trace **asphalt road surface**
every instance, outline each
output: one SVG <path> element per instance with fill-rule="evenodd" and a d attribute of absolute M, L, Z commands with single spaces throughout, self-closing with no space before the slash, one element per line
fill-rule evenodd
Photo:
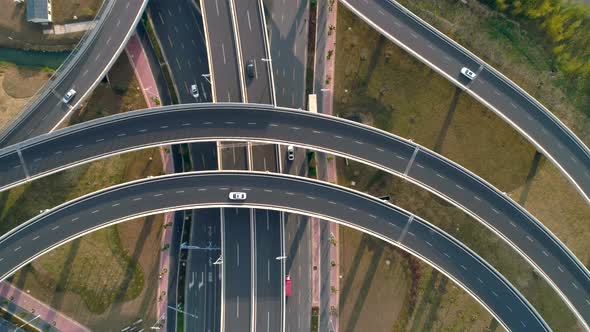
<path fill-rule="evenodd" d="M 255 274 L 255 298 L 256 312 L 255 331 L 281 331 L 282 327 L 281 314 L 281 291 L 282 287 L 281 268 L 281 261 L 276 258 L 281 256 L 281 251 L 280 212 L 274 211 L 256 209 L 254 212 L 254 231 L 255 254 L 254 256 L 256 269 Z"/>
<path fill-rule="evenodd" d="M 307 56 L 308 26 L 309 8 L 308 1 L 291 1 L 263 0 L 267 12 L 266 16 L 269 36 L 276 94 L 276 102 L 278 106 L 297 108 L 305 108 L 306 96 L 305 91 Z"/>
<path fill-rule="evenodd" d="M 184 310 L 190 314 L 185 316 L 184 325 L 187 331 L 219 331 L 221 319 L 221 272 L 220 265 L 214 264 L 221 255 L 220 209 L 201 209 L 193 211 L 190 240 L 184 250 L 188 250 L 186 285 Z"/>
<path fill-rule="evenodd" d="M 41 174 L 86 160 L 137 147 L 189 140 L 216 140 L 234 138 L 290 143 L 303 147 L 318 149 L 372 165 L 422 185 L 432 192 L 466 210 L 515 246 L 526 257 L 536 265 L 536 269 L 548 277 L 587 321 L 590 317 L 590 282 L 587 271 L 579 261 L 529 213 L 506 196 L 465 169 L 434 153 L 395 136 L 364 125 L 342 119 L 309 112 L 281 109 L 260 105 L 199 104 L 160 108 L 126 113 L 77 125 L 0 151 L 0 182 L 4 185 L 24 180 L 24 169 L 30 175 Z M 22 157 L 25 167 L 19 162 Z"/>
<path fill-rule="evenodd" d="M 236 44 L 234 40 L 234 35 L 230 9 L 229 0 L 201 0 L 201 8 L 205 24 L 205 32 L 208 44 L 210 55 L 210 66 L 212 70 L 213 83 L 215 87 L 215 93 L 216 97 L 213 101 L 222 102 L 226 102 L 230 101 L 237 102 L 243 100 L 239 74 L 240 69 L 238 65 Z"/>
<path fill-rule="evenodd" d="M 154 29 L 161 43 L 162 50 L 168 63 L 178 94 L 179 103 L 205 102 L 212 101 L 211 86 L 203 74 L 209 74 L 209 70 L 205 40 L 203 29 L 202 17 L 190 0 L 151 0 L 148 9 L 154 25 Z M 190 89 L 193 84 L 197 84 L 198 96 L 194 98 Z"/>
<path fill-rule="evenodd" d="M 586 200 L 590 202 L 590 151 L 572 132 L 547 110 L 542 107 L 537 101 L 514 83 L 505 78 L 497 71 L 439 32 L 423 23 L 402 6 L 391 0 L 344 0 L 343 3 L 357 12 L 370 24 L 377 28 L 389 38 L 418 54 L 430 66 L 442 72 L 456 84 L 481 100 L 500 115 L 504 119 L 523 133 L 525 137 L 535 145 L 565 173 L 581 192 Z M 477 77 L 471 81 L 460 74 L 461 67 L 466 67 L 477 73 Z"/>
<path fill-rule="evenodd" d="M 271 88 L 268 57 L 265 50 L 264 30 L 262 19 L 262 11 L 259 7 L 259 0 L 229 0 L 234 2 L 237 25 L 236 29 L 238 37 L 240 40 L 240 50 L 243 67 L 242 69 L 247 97 L 246 101 L 253 103 L 273 104 L 271 96 Z M 254 77 L 249 77 L 246 67 L 251 60 L 254 67 Z"/>
<path fill-rule="evenodd" d="M 304 178 L 268 173 L 213 172 L 209 173 L 183 173 L 145 179 L 109 188 L 66 203 L 27 222 L 0 240 L 0 273 L 2 280 L 35 258 L 60 244 L 103 226 L 145 215 L 178 209 L 204 207 L 225 206 L 226 223 L 230 223 L 242 211 L 252 211 L 238 207 L 277 209 L 312 215 L 367 231 L 420 257 L 447 274 L 488 308 L 504 326 L 513 331 L 543 331 L 549 328 L 528 302 L 504 279 L 484 261 L 452 237 L 414 215 L 371 196 L 345 188 Z M 224 233 L 223 244 L 226 248 L 222 264 L 226 275 L 235 274 L 241 277 L 242 283 L 226 283 L 225 288 L 225 315 L 236 315 L 235 322 L 242 322 L 237 326 L 224 326 L 231 331 L 242 330 L 249 325 L 250 319 L 248 315 L 250 302 L 241 301 L 241 297 L 249 297 L 251 290 L 251 263 L 250 252 L 237 244 L 230 233 Z M 248 194 L 247 200 L 240 202 L 229 200 L 227 194 L 232 191 L 242 191 Z M 240 243 L 247 248 L 251 243 Z M 247 227 L 241 231 L 249 232 Z"/>
<path fill-rule="evenodd" d="M 113 0 L 105 5 L 110 7 L 106 17 L 96 27 L 95 37 L 88 39 L 88 44 L 79 49 L 80 54 L 54 82 L 49 82 L 39 99 L 32 104 L 22 114 L 2 135 L 0 139 L 0 147 L 7 146 L 35 136 L 49 132 L 70 112 L 71 108 L 81 102 L 83 98 L 89 94 L 99 82 L 124 48 L 126 42 L 135 28 L 146 5 L 148 0 L 127 1 L 123 0 Z M 71 89 L 75 89 L 78 93 L 67 105 L 62 102 L 63 95 Z"/>

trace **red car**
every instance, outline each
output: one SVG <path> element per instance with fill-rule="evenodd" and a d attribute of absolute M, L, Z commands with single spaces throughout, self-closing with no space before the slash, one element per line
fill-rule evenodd
<path fill-rule="evenodd" d="M 287 275 L 285 281 L 285 293 L 286 297 L 290 297 L 292 293 L 291 280 L 290 275 Z"/>

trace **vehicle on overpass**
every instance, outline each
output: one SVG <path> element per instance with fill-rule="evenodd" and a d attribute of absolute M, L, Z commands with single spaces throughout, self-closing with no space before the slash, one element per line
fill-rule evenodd
<path fill-rule="evenodd" d="M 291 276 L 289 275 L 288 274 L 285 278 L 285 295 L 286 297 L 290 297 L 292 294 L 292 285 Z"/>

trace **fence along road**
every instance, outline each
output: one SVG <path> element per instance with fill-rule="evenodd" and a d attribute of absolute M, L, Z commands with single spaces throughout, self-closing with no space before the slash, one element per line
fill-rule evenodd
<path fill-rule="evenodd" d="M 88 96 L 114 63 L 122 51 L 140 19 L 148 0 L 104 0 L 95 20 L 94 28 L 88 31 L 70 55 L 46 84 L 31 100 L 24 108 L 21 114 L 5 131 L 0 134 L 0 147 L 11 145 L 32 137 L 52 131 Z M 77 94 L 69 104 L 64 104 L 62 98 L 69 89 L 75 89 Z"/>
<path fill-rule="evenodd" d="M 0 190 L 76 165 L 119 153 L 148 147 L 173 143 L 224 140 L 248 140 L 270 143 L 289 144 L 330 153 L 368 164 L 405 179 L 437 195 L 458 207 L 492 230 L 522 255 L 554 288 L 584 324 L 590 317 L 590 280 L 586 269 L 559 239 L 523 208 L 491 185 L 459 165 L 435 153 L 412 142 L 374 128 L 347 120 L 315 113 L 274 107 L 267 105 L 216 103 L 177 105 L 130 112 L 82 123 L 0 150 Z"/>
<path fill-rule="evenodd" d="M 516 84 L 485 62 L 393 0 L 342 0 L 340 1 L 361 18 L 385 36 L 467 92 L 494 112 L 518 131 L 541 152 L 554 163 L 590 204 L 590 151 L 579 138 L 546 108 Z M 460 74 L 461 67 L 467 67 L 478 74 L 472 82 Z"/>
<path fill-rule="evenodd" d="M 307 215 L 349 226 L 380 238 L 418 257 L 443 273 L 465 290 L 487 309 L 508 331 L 549 331 L 550 329 L 536 311 L 513 286 L 480 257 L 451 236 L 427 222 L 408 212 L 374 197 L 342 187 L 305 178 L 287 175 L 252 172 L 221 171 L 182 173 L 135 181 L 92 193 L 61 205 L 28 221 L 0 240 L 0 275 L 3 279 L 35 258 L 60 245 L 100 228 L 137 217 L 174 210 L 193 208 L 234 207 L 272 209 Z M 230 191 L 245 191 L 249 197 L 243 202 L 232 201 L 227 198 Z"/>

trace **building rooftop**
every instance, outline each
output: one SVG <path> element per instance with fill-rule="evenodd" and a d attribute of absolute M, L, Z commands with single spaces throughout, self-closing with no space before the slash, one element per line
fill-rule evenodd
<path fill-rule="evenodd" d="M 26 0 L 26 15 L 28 21 L 41 20 L 49 20 L 49 4 L 48 0 Z"/>

